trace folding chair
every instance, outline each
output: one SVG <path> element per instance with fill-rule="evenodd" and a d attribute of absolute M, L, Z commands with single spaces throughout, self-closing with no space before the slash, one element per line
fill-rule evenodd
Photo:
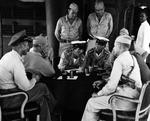
<path fill-rule="evenodd" d="M 105 119 L 107 119 L 103 117 L 109 117 L 113 118 L 113 121 L 117 121 L 117 120 L 119 121 L 124 120 L 129 121 L 133 121 L 146 120 L 149 113 L 150 105 L 150 81 L 147 81 L 143 86 L 141 92 L 140 91 L 140 95 L 139 99 L 134 99 L 123 96 L 118 95 L 114 95 L 110 98 L 109 103 L 111 104 L 112 110 L 101 110 L 100 113 L 100 117 Z M 114 106 L 113 100 L 115 100 L 116 99 L 124 100 L 134 103 L 138 105 L 134 108 L 136 109 L 128 110 L 119 110 L 115 109 L 115 104 Z M 110 121 L 110 119 L 108 120 Z"/>
<path fill-rule="evenodd" d="M 11 94 L 0 95 L 0 100 L 1 104 L 0 105 L 0 121 L 6 121 L 11 120 L 16 121 L 21 120 L 25 121 L 29 119 L 31 115 L 32 116 L 36 116 L 36 121 L 39 121 L 40 115 L 39 117 L 40 111 L 40 106 L 34 102 L 28 103 L 27 104 L 28 99 L 28 95 L 25 92 L 21 91 L 20 92 L 10 93 Z M 18 96 L 19 95 L 23 95 L 24 97 L 24 99 L 20 107 L 7 108 L 3 108 L 3 106 L 1 105 L 4 98 L 6 98 L 14 96 Z"/>

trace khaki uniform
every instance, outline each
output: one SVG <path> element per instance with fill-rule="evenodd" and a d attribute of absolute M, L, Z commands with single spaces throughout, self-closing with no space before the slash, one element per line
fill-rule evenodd
<path fill-rule="evenodd" d="M 107 49 L 103 49 L 98 55 L 98 53 L 96 48 L 93 48 L 88 51 L 86 57 L 85 55 L 85 60 L 83 65 L 83 69 L 90 67 L 88 66 L 94 67 L 98 67 L 104 69 L 111 68 L 112 66 L 110 62 L 108 60 L 110 53 Z"/>

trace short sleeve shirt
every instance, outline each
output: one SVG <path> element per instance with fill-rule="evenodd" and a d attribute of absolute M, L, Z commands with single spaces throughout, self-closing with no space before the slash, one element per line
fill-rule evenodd
<path fill-rule="evenodd" d="M 67 15 L 65 16 L 60 18 L 57 23 L 56 30 L 55 30 L 57 34 L 60 34 L 60 38 L 66 40 L 78 40 L 79 38 L 80 32 L 79 34 L 79 29 L 82 24 L 82 23 L 81 19 L 77 17 L 71 25 L 67 17 Z M 59 30 L 60 32 L 61 33 L 58 32 Z"/>
<path fill-rule="evenodd" d="M 98 19 L 96 15 L 96 13 L 92 13 L 88 16 L 88 20 L 90 25 L 89 24 L 90 28 L 90 31 L 92 35 L 95 35 L 104 37 L 108 38 L 112 31 L 113 27 L 113 22 L 112 17 L 110 13 L 105 12 L 100 21 Z"/>

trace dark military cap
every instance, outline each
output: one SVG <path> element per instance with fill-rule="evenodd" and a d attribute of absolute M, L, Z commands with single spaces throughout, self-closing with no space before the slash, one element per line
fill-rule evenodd
<path fill-rule="evenodd" d="M 106 37 L 94 36 L 96 40 L 96 42 L 98 45 L 102 45 L 102 46 L 106 45 L 107 42 L 109 42 L 109 39 L 105 38 Z"/>
<path fill-rule="evenodd" d="M 10 42 L 9 41 L 8 46 L 13 46 L 21 42 L 27 41 L 31 41 L 31 37 L 30 39 L 26 34 L 26 31 L 24 30 L 22 31 L 21 31 L 17 33 L 12 36 Z"/>

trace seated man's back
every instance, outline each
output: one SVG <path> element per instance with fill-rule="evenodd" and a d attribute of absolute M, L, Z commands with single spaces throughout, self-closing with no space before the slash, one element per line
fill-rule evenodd
<path fill-rule="evenodd" d="M 29 71 L 29 70 L 32 71 L 30 70 L 37 72 L 38 72 L 44 76 L 46 77 L 50 77 L 54 75 L 55 73 L 55 72 L 51 63 L 47 57 L 44 56 L 47 55 L 48 55 L 48 51 L 47 46 L 46 38 L 40 35 L 40 36 L 35 37 L 33 40 L 33 47 L 29 50 L 31 51 L 27 53 L 24 57 L 24 63 L 25 69 Z"/>
<path fill-rule="evenodd" d="M 53 68 L 53 67 L 49 61 L 43 58 L 41 58 L 43 57 L 37 54 L 36 53 L 28 52 L 26 56 L 24 56 L 24 65 L 27 71 L 28 70 L 33 70 L 38 72 L 42 74 L 42 75 L 46 77 L 50 77 L 55 74 L 55 72 Z"/>

